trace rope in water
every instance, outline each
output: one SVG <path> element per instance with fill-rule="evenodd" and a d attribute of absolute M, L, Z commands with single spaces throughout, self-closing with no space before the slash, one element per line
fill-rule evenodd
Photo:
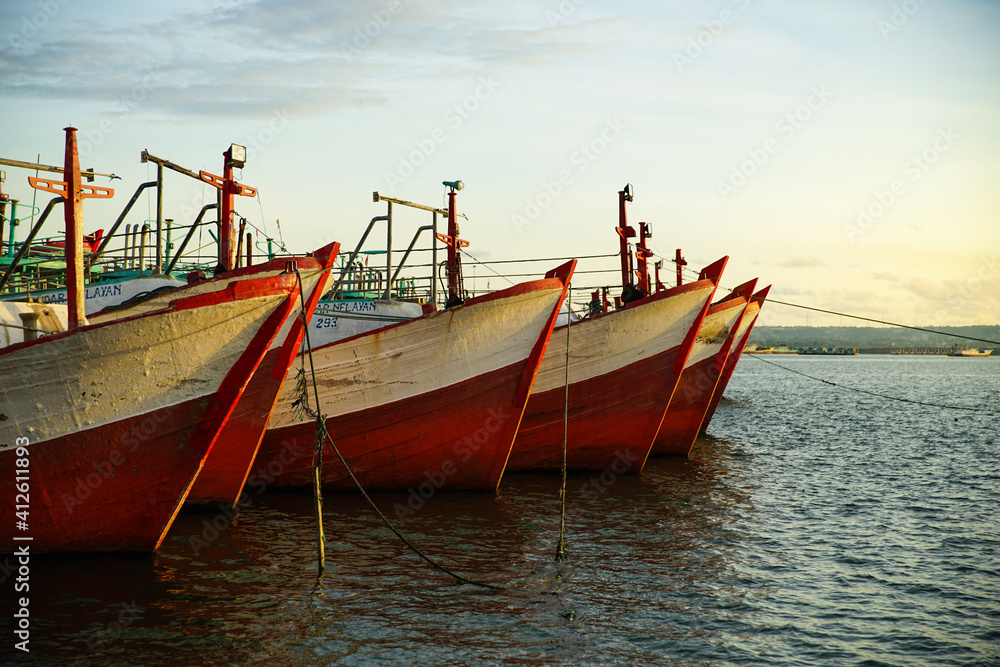
<path fill-rule="evenodd" d="M 315 413 L 306 406 L 302 406 L 305 412 L 317 420 L 316 456 L 319 458 L 315 465 L 317 481 L 321 470 L 323 441 L 328 441 L 346 473 L 368 504 L 387 527 L 420 558 L 439 571 L 453 578 L 460 584 L 467 584 L 495 590 L 506 590 L 505 587 L 476 581 L 458 574 L 441 565 L 426 555 L 399 531 L 389 520 L 370 497 L 353 472 L 326 428 L 324 416 L 320 412 L 320 408 L 316 376 L 307 326 L 305 341 L 310 365 L 310 372 L 316 405 Z M 322 500 L 317 482 L 317 504 L 320 509 Z M 301 294 L 301 277 L 299 279 Z M 322 524 L 320 528 L 322 541 Z M 323 566 L 321 561 L 321 572 Z"/>
<path fill-rule="evenodd" d="M 831 381 L 804 373 L 762 358 L 758 355 L 748 355 L 757 360 L 777 367 L 795 374 L 846 390 L 870 395 L 891 400 L 923 406 L 959 410 L 979 412 L 989 412 L 989 411 L 979 408 L 938 404 L 891 396 L 880 393 L 839 384 Z"/>
<path fill-rule="evenodd" d="M 468 578 L 458 574 L 441 565 L 426 555 L 400 532 L 389 520 L 373 501 L 353 473 L 324 425 L 321 428 L 327 440 L 340 461 L 347 474 L 358 490 L 385 525 L 405 544 L 418 556 L 437 570 L 453 578 L 460 584 L 468 584 L 494 590 L 507 590 L 502 586 L 480 582 Z"/>
<path fill-rule="evenodd" d="M 565 556 L 566 493 L 567 479 L 568 444 L 568 416 L 569 382 L 570 336 L 569 316 L 572 312 L 568 311 L 566 331 L 566 340 L 564 396 L 563 435 L 560 498 L 561 507 L 560 512 L 560 527 L 558 544 L 555 559 L 560 562 Z M 567 291 L 566 302 L 570 303 L 572 294 L 570 286 Z"/>
<path fill-rule="evenodd" d="M 313 390 L 317 406 L 315 416 L 317 424 L 317 437 L 314 445 L 313 472 L 313 485 L 317 524 L 317 540 L 318 574 L 320 577 L 325 569 L 325 541 L 324 526 L 322 516 L 322 505 L 323 501 L 320 481 L 322 477 L 322 441 L 320 435 L 320 429 L 325 429 L 324 418 L 319 409 L 319 399 L 308 327 L 301 277 L 297 265 L 295 271 L 298 282 L 300 302 L 301 306 L 300 310 L 311 373 Z"/>

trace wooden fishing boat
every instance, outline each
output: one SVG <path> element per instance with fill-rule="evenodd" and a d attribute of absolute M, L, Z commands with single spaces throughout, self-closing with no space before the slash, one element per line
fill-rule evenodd
<path fill-rule="evenodd" d="M 636 236 L 625 216 L 625 203 L 632 200 L 629 186 L 619 193 L 619 223 L 616 229 L 621 245 L 623 296 L 620 309 L 590 316 L 557 329 L 542 365 L 508 463 L 508 471 L 558 470 L 562 464 L 564 431 L 567 444 L 567 466 L 571 469 L 611 471 L 618 473 L 638 473 L 645 463 L 695 337 L 728 258 L 723 258 L 702 270 L 698 281 L 650 294 L 651 284 L 645 261 L 650 254 L 644 243 L 649 234 L 645 223 L 640 223 L 637 272 L 633 267 L 628 239 Z"/>
<path fill-rule="evenodd" d="M 302 312 L 304 307 L 306 322 L 310 318 L 322 294 L 329 288 L 331 280 L 330 271 L 340 243 L 333 243 L 317 251 L 310 257 L 281 258 L 251 268 L 235 269 L 225 275 L 231 280 L 251 273 L 263 277 L 274 277 L 287 273 L 296 274 L 296 280 L 301 281 L 302 297 L 292 305 L 292 311 L 270 343 L 269 347 L 246 387 L 239 403 L 225 424 L 186 499 L 188 503 L 221 503 L 235 505 L 240 495 L 285 377 L 302 342 L 304 330 Z M 143 312 L 152 312 L 174 297 L 170 292 L 147 299 L 128 308 L 103 311 L 89 318 L 93 322 L 111 321 Z M 197 283 L 186 290 L 192 293 L 204 293 L 212 289 L 213 283 Z"/>
<path fill-rule="evenodd" d="M 275 274 L 262 264 L 239 275 L 225 276 L 176 292 L 156 310 L 78 328 L 0 349 L 0 442 L 8 446 L 0 452 L 0 486 L 3 490 L 0 522 L 20 530 L 5 534 L 0 550 L 13 551 L 16 537 L 30 537 L 31 551 L 153 551 L 159 546 L 198 473 L 279 331 L 296 311 L 298 284 L 295 272 Z M 15 470 L 28 476 L 23 509 L 16 502 Z"/>
<path fill-rule="evenodd" d="M 408 489 L 428 497 L 441 488 L 494 490 L 499 483 L 534 379 L 576 264 L 573 260 L 546 274 L 544 278 L 465 301 L 460 305 L 321 346 L 302 358 L 305 390 L 312 391 L 310 364 L 314 364 L 319 397 L 318 411 L 325 416 L 326 428 L 358 480 L 367 488 Z M 313 395 L 296 391 L 295 382 L 286 383 L 257 457 L 251 484 L 259 489 L 310 485 L 317 426 L 309 414 L 316 411 Z M 354 487 L 328 441 L 323 446 L 322 485 L 330 490 Z"/>
<path fill-rule="evenodd" d="M 736 339 L 738 328 L 757 281 L 753 279 L 739 286 L 727 297 L 712 305 L 702 323 L 676 389 L 673 395 L 652 449 L 653 456 L 685 456 L 690 453 L 708 409 L 714 390 L 725 367 L 725 362 Z"/>
<path fill-rule="evenodd" d="M 706 270 L 705 278 L 646 297 L 622 309 L 590 317 L 556 329 L 541 368 L 508 463 L 508 471 L 560 470 L 562 459 L 567 366 L 566 349 L 569 344 L 567 464 L 570 469 L 613 471 L 620 473 L 637 473 L 643 467 L 698 329 L 726 261 L 722 260 Z"/>
<path fill-rule="evenodd" d="M 3 500 L 0 520 L 17 530 L 1 538 L 0 551 L 27 548 L 34 552 L 95 551 L 153 551 L 159 546 L 197 476 L 245 394 L 250 381 L 282 332 L 294 329 L 292 318 L 303 305 L 302 286 L 308 284 L 315 293 L 327 278 L 335 243 L 319 253 L 324 259 L 301 258 L 233 271 L 230 263 L 219 266 L 222 274 L 118 310 L 96 314 L 89 324 L 85 314 L 82 241 L 82 201 L 86 196 L 113 196 L 112 189 L 82 186 L 74 128 L 67 128 L 64 182 L 30 179 L 33 186 L 58 194 L 65 201 L 66 237 L 67 330 L 0 348 L 0 488 Z M 295 346 L 283 358 L 268 369 L 283 377 Z M 29 304 L 28 315 L 41 315 Z"/>
<path fill-rule="evenodd" d="M 762 307 L 770 290 L 770 285 L 753 295 L 740 322 L 734 347 L 726 361 L 725 367 L 713 392 L 712 398 L 701 425 L 700 432 L 705 432 L 714 414 L 744 350 L 748 347 L 749 339 Z"/>

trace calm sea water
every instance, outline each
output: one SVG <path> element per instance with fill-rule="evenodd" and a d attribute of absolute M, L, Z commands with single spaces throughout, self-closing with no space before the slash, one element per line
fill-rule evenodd
<path fill-rule="evenodd" d="M 770 357 L 772 361 L 831 381 L 918 401 L 981 408 L 979 413 L 901 403 L 829 386 L 745 357 L 709 430 L 689 460 L 651 460 L 642 476 L 572 475 L 568 483 L 567 558 L 559 564 L 553 558 L 558 534 L 557 477 L 525 474 L 504 479 L 499 496 L 470 493 L 438 494 L 400 521 L 400 528 L 428 553 L 470 578 L 505 586 L 505 592 L 457 585 L 410 554 L 354 495 L 328 496 L 325 508 L 329 565 L 317 586 L 313 519 L 308 495 L 259 495 L 234 525 L 215 512 L 183 514 L 155 557 L 34 558 L 31 573 L 31 654 L 16 654 L 9 631 L 0 647 L 5 664 L 110 665 L 630 664 L 651 665 L 1000 665 L 1000 359 L 864 356 L 849 358 Z M 374 498 L 390 515 L 407 501 L 406 494 L 379 494 Z M 13 588 L 9 579 L 0 584 L 6 599 Z"/>

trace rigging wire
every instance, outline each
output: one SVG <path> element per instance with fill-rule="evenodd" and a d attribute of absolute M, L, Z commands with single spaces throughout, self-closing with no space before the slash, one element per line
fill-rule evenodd
<path fill-rule="evenodd" d="M 565 257 L 537 258 L 506 260 L 499 260 L 485 261 L 475 260 L 474 263 L 485 264 L 500 264 L 515 263 L 538 262 L 549 262 L 592 259 L 618 257 L 620 253 L 612 253 L 614 254 L 592 255 L 587 256 Z M 462 251 L 468 254 L 467 251 Z"/>
<path fill-rule="evenodd" d="M 461 252 L 466 255 L 473 259 L 473 263 L 479 264 L 484 266 L 491 271 L 496 275 L 501 278 L 502 278 L 512 285 L 512 286 L 516 284 L 506 276 L 501 274 L 473 256 L 466 250 L 462 249 Z"/>
<path fill-rule="evenodd" d="M 882 320 L 843 313 L 775 300 L 768 297 L 765 301 L 787 306 L 828 314 L 840 316 L 907 329 L 929 333 L 954 337 L 972 341 L 981 342 L 997 345 L 1000 345 L 1000 341 L 991 340 L 931 329 L 890 322 Z"/>
<path fill-rule="evenodd" d="M 911 399 L 896 397 L 871 391 L 839 384 L 831 381 L 804 373 L 762 358 L 758 355 L 751 355 L 751 357 L 760 361 L 777 367 L 795 374 L 846 390 L 862 393 L 891 400 L 924 406 L 958 410 L 963 410 L 977 412 L 990 412 L 981 408 L 948 405 L 918 401 Z"/>

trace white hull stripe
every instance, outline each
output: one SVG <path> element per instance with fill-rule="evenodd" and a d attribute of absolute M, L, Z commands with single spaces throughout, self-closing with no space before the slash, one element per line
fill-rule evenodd
<path fill-rule="evenodd" d="M 561 289 L 542 289 L 438 312 L 388 328 L 312 350 L 322 410 L 328 417 L 357 412 L 429 393 L 526 360 L 553 312 L 562 293 Z M 293 412 L 292 403 L 296 398 L 293 381 L 286 381 L 269 427 L 274 428 L 302 422 Z M 299 358 L 289 374 L 296 374 L 303 358 Z"/>
<path fill-rule="evenodd" d="M 220 303 L 207 307 L 168 312 L 149 317 L 128 319 L 15 350 L 0 359 L 0 412 L 8 418 L 0 422 L 0 443 L 12 443 L 15 437 L 27 436 L 35 443 L 213 394 L 267 318 L 288 295 L 273 295 Z"/>
<path fill-rule="evenodd" d="M 573 324 L 570 328 L 569 383 L 581 382 L 613 372 L 681 345 L 712 291 L 711 287 L 685 292 L 674 297 L 657 300 L 632 308 L 628 308 Z M 554 331 L 538 373 L 533 390 L 536 394 L 564 387 L 566 374 L 566 347 L 567 327 L 563 326 Z"/>

